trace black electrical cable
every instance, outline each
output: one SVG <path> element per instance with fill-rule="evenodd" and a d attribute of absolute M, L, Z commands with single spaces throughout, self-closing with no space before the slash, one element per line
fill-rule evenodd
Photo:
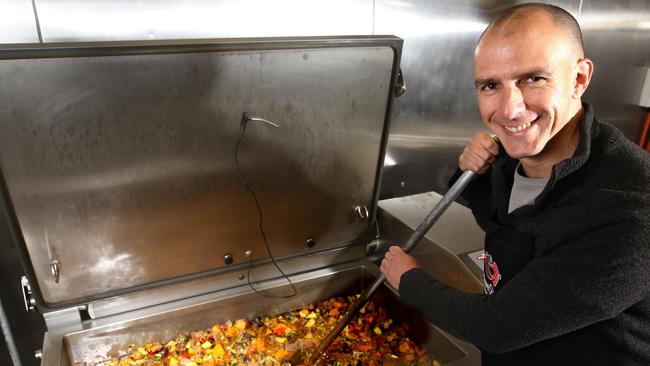
<path fill-rule="evenodd" d="M 276 269 L 282 274 L 283 278 L 287 280 L 292 289 L 292 293 L 288 295 L 271 295 L 258 290 L 254 287 L 250 279 L 250 274 L 253 267 L 252 254 L 249 255 L 249 265 L 247 275 L 247 281 L 250 288 L 256 293 L 265 297 L 272 298 L 289 298 L 298 294 L 297 290 L 290 278 L 284 273 L 277 263 L 272 253 L 269 245 L 267 239 L 263 225 L 263 213 L 258 199 L 256 194 L 250 186 L 242 173 L 238 157 L 239 148 L 245 136 L 246 126 L 250 119 L 248 113 L 244 112 L 241 120 L 239 137 L 235 145 L 234 157 L 237 171 L 240 181 L 250 194 L 254 201 L 257 209 L 259 220 L 259 227 L 265 247 L 272 262 Z"/>

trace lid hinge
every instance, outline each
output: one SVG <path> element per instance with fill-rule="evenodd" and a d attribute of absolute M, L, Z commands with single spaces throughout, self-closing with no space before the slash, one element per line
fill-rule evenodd
<path fill-rule="evenodd" d="M 406 84 L 401 68 L 400 68 L 396 77 L 396 83 L 395 81 L 393 92 L 395 97 L 399 97 L 403 95 L 406 91 Z"/>
<path fill-rule="evenodd" d="M 23 294 L 24 305 L 27 312 L 37 312 L 36 301 L 32 293 L 31 287 L 28 280 L 26 276 L 21 276 L 21 286 Z"/>

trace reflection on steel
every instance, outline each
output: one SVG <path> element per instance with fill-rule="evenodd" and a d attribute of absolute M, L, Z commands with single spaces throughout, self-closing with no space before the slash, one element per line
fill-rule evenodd
<path fill-rule="evenodd" d="M 146 288 L 153 283 L 221 270 L 223 253 L 231 253 L 233 258 L 242 258 L 244 249 L 265 253 L 257 230 L 257 212 L 237 179 L 233 150 L 240 129 L 239 120 L 242 110 L 282 123 L 282 134 L 270 129 L 249 129 L 238 158 L 264 210 L 268 241 L 276 258 L 298 254 L 305 249 L 305 237 L 318 237 L 320 250 L 348 244 L 365 232 L 368 223 L 349 221 L 351 204 L 363 204 L 374 210 L 377 171 L 384 141 L 383 131 L 394 78 L 395 57 L 399 55 L 400 40 L 393 38 L 323 40 L 325 46 L 301 48 L 299 40 L 284 48 L 281 42 L 256 43 L 255 50 L 219 51 L 219 44 L 195 43 L 196 53 L 140 54 L 138 46 L 110 47 L 111 56 L 99 55 L 79 57 L 7 60 L 0 62 L 0 137 L 0 162 L 44 302 L 56 306 Z M 51 258 L 65 265 L 57 283 L 51 276 Z M 70 56 L 75 50 L 49 50 Z M 256 280 L 268 279 L 255 272 Z M 223 42 L 222 50 L 234 43 Z"/>
<path fill-rule="evenodd" d="M 356 206 L 354 209 L 355 214 L 357 220 L 364 222 L 367 220 L 369 216 L 369 212 L 367 207 L 365 206 Z"/>
<path fill-rule="evenodd" d="M 205 1 L 195 0 L 173 0 L 167 1 L 145 0 L 36 0 L 44 42 L 175 39 L 254 37 L 359 35 L 373 34 L 373 0 L 332 0 L 326 1 L 284 0 L 269 1 L 265 0 L 234 1 L 230 0 Z"/>
<path fill-rule="evenodd" d="M 51 271 L 52 276 L 55 282 L 55 283 L 59 283 L 60 273 L 61 263 L 57 260 L 53 260 L 50 265 Z"/>
<path fill-rule="evenodd" d="M 21 363 L 18 350 L 16 345 L 10 325 L 9 320 L 4 310 L 4 306 L 1 297 L 0 299 L 0 328 L 2 332 L 6 346 L 9 352 L 9 355 L 14 366 L 21 366 Z"/>
<path fill-rule="evenodd" d="M 0 44 L 21 43 L 38 43 L 39 39 L 36 22 L 31 0 L 2 0 L 0 3 Z"/>
<path fill-rule="evenodd" d="M 640 125 L 643 121 L 643 110 L 637 106 L 643 83 L 643 74 L 639 68 L 650 65 L 650 2 L 643 0 L 609 1 L 605 0 L 584 0 L 579 22 L 584 28 L 583 32 L 586 56 L 594 61 L 595 69 L 591 84 L 584 98 L 593 103 L 596 116 L 601 120 L 611 123 L 622 130 L 633 141 L 638 142 Z"/>
<path fill-rule="evenodd" d="M 249 117 L 248 120 L 253 121 L 257 121 L 266 123 L 271 125 L 275 127 L 279 127 L 279 125 L 278 124 L 267 120 L 262 118 L 254 117 Z"/>

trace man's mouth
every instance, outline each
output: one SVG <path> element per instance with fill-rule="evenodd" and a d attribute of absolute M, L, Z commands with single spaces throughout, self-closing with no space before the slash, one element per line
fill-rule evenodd
<path fill-rule="evenodd" d="M 503 126 L 506 130 L 512 133 L 522 132 L 523 131 L 527 129 L 535 122 L 539 119 L 539 117 L 534 120 L 523 125 L 517 126 Z"/>

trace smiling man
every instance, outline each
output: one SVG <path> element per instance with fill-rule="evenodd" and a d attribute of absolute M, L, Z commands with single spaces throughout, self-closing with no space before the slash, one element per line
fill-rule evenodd
<path fill-rule="evenodd" d="M 390 248 L 380 266 L 391 284 L 399 289 L 400 297 L 417 308 L 434 324 L 481 348 L 483 365 L 650 365 L 650 156 L 626 139 L 615 127 L 596 121 L 592 107 L 581 99 L 589 84 L 594 67 L 592 61 L 584 57 L 580 28 L 572 15 L 557 7 L 541 4 L 525 4 L 510 8 L 489 25 L 477 44 L 474 61 L 479 108 L 484 123 L 499 140 L 481 131 L 471 138 L 459 159 L 459 172 L 470 169 L 480 174 L 463 193 L 479 225 L 486 231 L 484 260 L 485 294 L 469 294 L 447 287 L 429 276 L 414 259 L 396 246 Z"/>

